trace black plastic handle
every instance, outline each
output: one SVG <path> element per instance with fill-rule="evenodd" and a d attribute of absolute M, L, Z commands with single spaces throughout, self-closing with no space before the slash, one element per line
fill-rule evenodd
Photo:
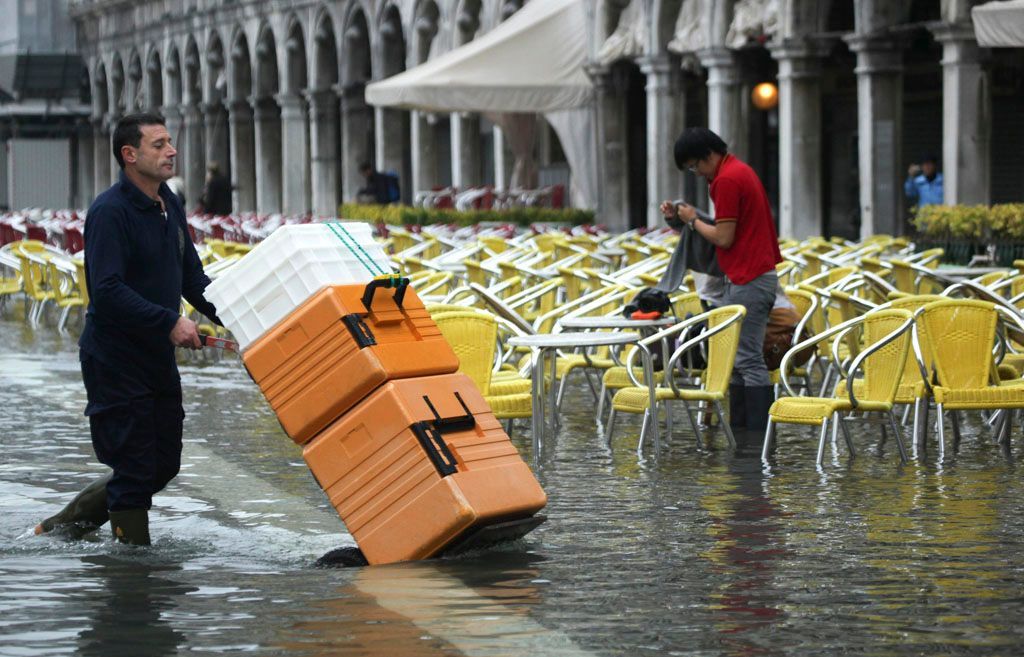
<path fill-rule="evenodd" d="M 441 477 L 449 476 L 457 472 L 456 460 L 439 431 L 428 420 L 412 424 L 411 429 L 428 457 Z"/>
<path fill-rule="evenodd" d="M 399 308 L 403 308 L 404 297 L 410 281 L 407 277 L 401 277 L 396 276 L 392 277 L 375 279 L 369 282 L 366 287 L 362 298 L 362 302 L 367 312 L 371 312 L 372 303 L 375 293 L 378 288 L 395 288 L 394 301 Z"/>

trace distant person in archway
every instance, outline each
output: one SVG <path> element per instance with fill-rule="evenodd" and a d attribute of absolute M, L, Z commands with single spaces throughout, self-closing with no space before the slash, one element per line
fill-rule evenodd
<path fill-rule="evenodd" d="M 925 205 L 940 205 L 944 203 L 943 175 L 939 172 L 937 158 L 933 155 L 926 155 L 922 159 L 920 164 L 910 164 L 908 171 L 908 177 L 904 185 L 905 196 L 917 207 Z"/>
<path fill-rule="evenodd" d="M 200 199 L 200 203 L 205 213 L 220 216 L 230 215 L 232 211 L 232 193 L 230 180 L 222 172 L 218 163 L 212 162 L 208 165 L 205 186 Z"/>

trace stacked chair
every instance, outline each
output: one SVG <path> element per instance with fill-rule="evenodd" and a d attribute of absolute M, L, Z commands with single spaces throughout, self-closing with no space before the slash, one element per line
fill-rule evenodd
<path fill-rule="evenodd" d="M 471 377 L 456 372 L 461 363 L 407 278 L 390 274 L 390 263 L 365 224 L 321 224 L 281 228 L 207 288 L 207 295 L 243 348 L 243 362 L 276 413 L 286 433 L 303 448 L 304 459 L 371 565 L 421 559 L 462 548 L 468 543 L 522 535 L 541 522 L 534 514 L 546 505 L 546 496 Z"/>

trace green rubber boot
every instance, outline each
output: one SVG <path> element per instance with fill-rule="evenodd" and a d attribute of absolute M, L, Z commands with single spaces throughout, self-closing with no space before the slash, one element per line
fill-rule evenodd
<path fill-rule="evenodd" d="M 108 519 L 106 495 L 106 486 L 112 475 L 107 475 L 92 483 L 83 490 L 57 514 L 42 521 L 34 530 L 37 535 L 51 533 L 73 539 L 79 539 L 103 525 Z"/>
<path fill-rule="evenodd" d="M 110 511 L 110 517 L 111 527 L 114 538 L 119 542 L 131 545 L 142 546 L 147 546 L 151 544 L 149 532 L 148 513 L 147 509 L 130 509 L 121 511 Z"/>

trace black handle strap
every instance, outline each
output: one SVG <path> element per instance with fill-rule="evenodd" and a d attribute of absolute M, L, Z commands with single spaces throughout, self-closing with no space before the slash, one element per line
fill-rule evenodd
<path fill-rule="evenodd" d="M 362 298 L 362 302 L 367 312 L 371 312 L 371 307 L 377 288 L 394 288 L 395 292 L 393 297 L 396 304 L 399 308 L 403 308 L 404 297 L 410 281 L 407 277 L 392 276 L 385 278 L 378 278 L 371 281 L 367 284 Z"/>
<path fill-rule="evenodd" d="M 465 415 L 446 418 L 442 418 L 427 395 L 423 396 L 425 402 L 435 416 L 434 420 L 421 421 L 412 425 L 412 431 L 441 477 L 449 476 L 457 472 L 457 461 L 444 440 L 443 434 L 469 430 L 475 427 L 476 423 L 475 418 L 459 394 L 455 391 L 454 396 L 465 411 Z"/>

